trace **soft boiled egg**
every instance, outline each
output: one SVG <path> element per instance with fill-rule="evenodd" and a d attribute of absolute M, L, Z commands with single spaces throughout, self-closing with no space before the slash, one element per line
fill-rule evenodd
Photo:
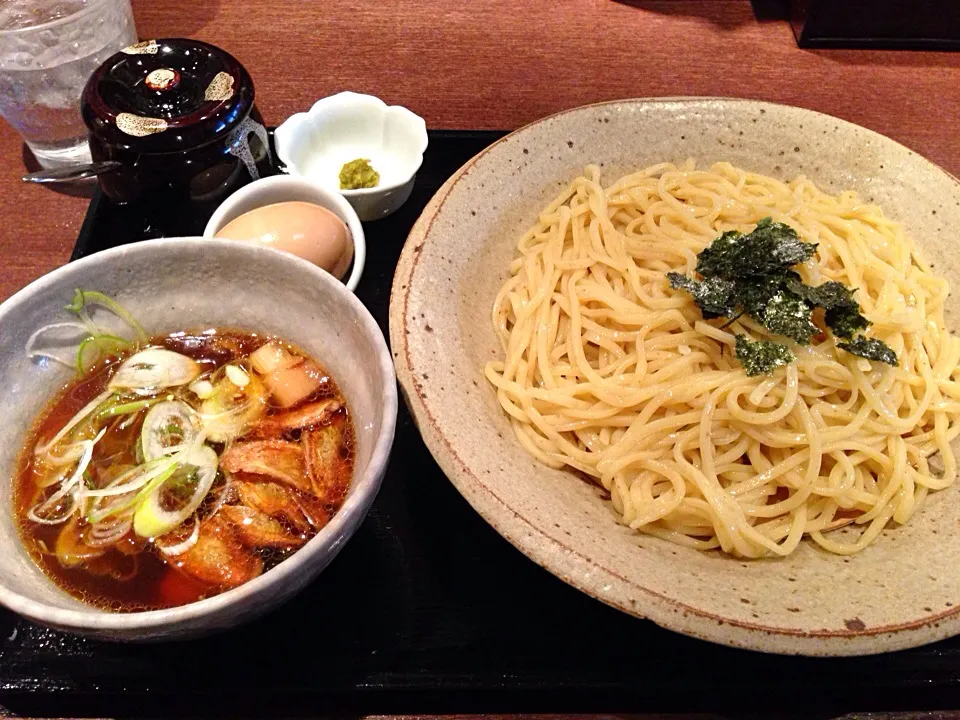
<path fill-rule="evenodd" d="M 293 254 L 317 265 L 341 280 L 352 262 L 354 250 L 352 237 L 345 223 L 334 213 L 319 205 L 300 201 L 290 201 L 268 205 L 246 212 L 228 223 L 216 233 L 214 237 L 252 242 Z"/>

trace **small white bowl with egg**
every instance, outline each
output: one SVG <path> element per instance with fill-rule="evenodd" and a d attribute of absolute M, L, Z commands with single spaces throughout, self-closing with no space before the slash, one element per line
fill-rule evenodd
<path fill-rule="evenodd" d="M 311 262 L 343 281 L 349 290 L 355 291 L 363 272 L 366 251 L 365 236 L 359 217 L 350 204 L 337 192 L 304 178 L 288 176 L 274 176 L 254 181 L 228 197 L 212 215 L 202 235 L 207 238 L 224 238 L 257 244 L 295 255 Z"/>
<path fill-rule="evenodd" d="M 363 221 L 377 220 L 394 212 L 409 198 L 428 143 L 425 121 L 403 106 L 390 106 L 373 96 L 348 91 L 318 100 L 308 112 L 298 113 L 287 119 L 275 132 L 276 153 L 290 175 L 308 178 L 336 191 L 346 198 Z M 346 164 L 356 160 L 365 160 L 379 176 L 375 186 L 352 189 L 342 188 L 340 174 Z"/>

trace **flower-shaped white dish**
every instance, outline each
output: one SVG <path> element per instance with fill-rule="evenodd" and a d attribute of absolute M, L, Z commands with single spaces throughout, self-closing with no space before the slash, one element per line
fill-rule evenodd
<path fill-rule="evenodd" d="M 340 192 L 353 206 L 361 220 L 366 221 L 382 218 L 397 210 L 409 197 L 428 142 L 425 121 L 405 107 L 387 105 L 377 97 L 349 92 L 343 92 L 320 100 L 307 112 L 294 114 L 278 127 L 275 134 L 276 154 L 285 165 L 289 174 L 308 178 Z M 340 189 L 339 174 L 344 164 L 360 158 L 366 159 L 380 175 L 379 184 L 372 188 L 350 190 Z"/>

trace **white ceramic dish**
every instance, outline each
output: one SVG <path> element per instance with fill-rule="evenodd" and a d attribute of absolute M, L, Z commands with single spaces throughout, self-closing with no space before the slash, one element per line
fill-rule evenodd
<path fill-rule="evenodd" d="M 344 283 L 349 290 L 354 291 L 359 283 L 364 268 L 366 251 L 365 235 L 358 215 L 347 201 L 338 193 L 307 179 L 288 176 L 273 176 L 252 182 L 231 195 L 217 208 L 205 227 L 203 237 L 213 238 L 220 229 L 242 214 L 263 206 L 284 202 L 297 201 L 309 202 L 323 207 L 337 215 L 347 226 L 352 240 L 354 257 L 351 270 Z"/>
<path fill-rule="evenodd" d="M 116 640 L 172 639 L 227 628 L 266 612 L 301 590 L 335 557 L 362 522 L 379 489 L 394 436 L 397 408 L 396 382 L 390 353 L 377 323 L 357 298 L 332 276 L 304 260 L 266 248 L 221 239 L 175 238 L 140 242 L 108 250 L 62 267 L 29 285 L 0 306 L 0 387 L 4 388 L 3 422 L 0 426 L 0 476 L 8 479 L 0 487 L 0 603 L 32 620 L 64 630 Z M 326 366 L 338 383 L 353 416 L 356 433 L 355 473 L 346 501 L 327 526 L 288 559 L 252 581 L 217 596 L 177 608 L 124 614 L 111 613 L 82 603 L 55 586 L 30 559 L 19 538 L 11 508 L 12 482 L 18 455 L 28 428 L 54 392 L 71 378 L 70 370 L 54 363 L 28 361 L 23 348 L 32 331 L 60 318 L 76 287 L 99 289 L 113 296 L 141 320 L 149 332 L 161 333 L 197 327 L 230 326 L 274 333 L 295 343 Z"/>
<path fill-rule="evenodd" d="M 409 197 L 428 142 L 425 120 L 401 106 L 388 106 L 377 97 L 349 92 L 343 92 L 320 100 L 307 112 L 294 114 L 275 130 L 276 153 L 291 175 L 306 177 L 322 184 L 343 195 L 356 210 L 361 220 L 368 221 L 384 217 L 398 209 Z M 374 188 L 351 190 L 339 190 L 339 173 L 344 163 L 365 157 L 380 174 L 380 184 Z"/>

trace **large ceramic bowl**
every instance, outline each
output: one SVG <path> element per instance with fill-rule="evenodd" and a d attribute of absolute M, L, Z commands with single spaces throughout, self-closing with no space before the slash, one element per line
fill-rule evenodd
<path fill-rule="evenodd" d="M 599 164 L 606 181 L 658 162 L 695 158 L 702 167 L 721 160 L 787 180 L 803 173 L 827 191 L 855 190 L 900 222 L 955 288 L 960 287 L 960 257 L 956 252 L 954 228 L 960 227 L 960 186 L 956 179 L 896 142 L 841 120 L 811 111 L 765 103 L 730 99 L 680 98 L 611 102 L 565 112 L 529 126 L 499 141 L 468 163 L 442 187 L 412 231 L 396 272 L 391 303 L 390 328 L 400 382 L 426 443 L 456 487 L 493 527 L 540 565 L 599 600 L 672 629 L 717 642 L 771 652 L 834 655 L 873 653 L 922 644 L 960 632 L 960 486 L 930 495 L 922 511 L 906 525 L 888 530 L 861 554 L 846 559 L 822 552 L 807 541 L 788 558 L 745 562 L 715 553 L 703 553 L 637 534 L 617 523 L 611 507 L 591 485 L 535 462 L 518 443 L 482 370 L 488 359 L 503 356 L 491 324 L 491 305 L 506 276 L 519 236 L 535 222 L 538 212 L 589 163 Z M 955 293 L 948 306 L 947 322 L 954 331 L 960 299 Z"/>
<path fill-rule="evenodd" d="M 112 249 L 65 266 L 30 284 L 0 306 L 0 382 L 3 419 L 0 428 L 0 494 L 0 603 L 29 618 L 52 627 L 115 640 L 165 639 L 199 634 L 230 627 L 267 611 L 301 590 L 335 557 L 362 522 L 379 489 L 394 436 L 397 408 L 395 376 L 389 352 L 379 326 L 357 298 L 329 274 L 295 256 L 228 240 L 192 238 L 152 240 Z M 121 614 L 107 612 L 84 604 L 59 589 L 36 567 L 20 542 L 12 514 L 11 492 L 16 460 L 28 428 L 48 400 L 72 375 L 63 366 L 27 360 L 23 348 L 33 330 L 62 318 L 63 309 L 77 288 L 98 289 L 118 299 L 153 334 L 220 325 L 276 334 L 292 342 L 323 363 L 336 380 L 352 412 L 357 438 L 354 475 L 345 504 L 326 527 L 287 560 L 250 582 L 214 597 L 174 609 Z"/>

